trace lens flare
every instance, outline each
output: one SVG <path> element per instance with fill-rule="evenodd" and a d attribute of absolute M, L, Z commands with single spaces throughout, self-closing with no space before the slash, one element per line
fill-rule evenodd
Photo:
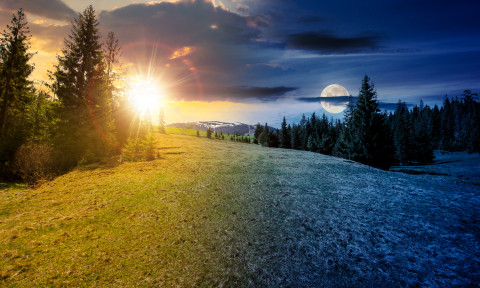
<path fill-rule="evenodd" d="M 142 117 L 153 114 L 153 113 L 161 108 L 163 101 L 163 94 L 156 81 L 152 79 L 133 79 L 131 84 L 129 88 L 129 99 L 131 104 L 137 113 Z"/>

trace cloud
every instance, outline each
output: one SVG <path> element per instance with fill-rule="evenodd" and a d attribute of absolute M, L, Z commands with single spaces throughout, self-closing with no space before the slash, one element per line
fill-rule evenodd
<path fill-rule="evenodd" d="M 236 8 L 239 12 L 247 13 L 249 9 L 249 6 L 242 4 L 238 4 Z"/>
<path fill-rule="evenodd" d="M 2 0 L 0 3 L 0 9 L 11 11 L 15 11 L 19 9 L 19 8 L 23 8 L 26 12 L 51 19 L 60 20 L 65 20 L 69 21 L 76 17 L 77 13 L 63 2 L 64 1 L 58 0 Z"/>
<path fill-rule="evenodd" d="M 219 7 L 215 7 L 211 2 L 199 0 L 170 3 L 171 2 L 153 2 L 149 4 L 133 4 L 110 11 L 101 11 L 100 16 L 100 22 L 118 33 L 126 41 L 134 41 L 152 39 L 174 47 L 193 46 L 200 43 L 210 42 L 233 43 L 244 43 L 256 38 L 261 32 L 248 26 L 248 19 L 244 17 Z"/>
<path fill-rule="evenodd" d="M 271 17 L 269 15 L 265 14 L 259 14 L 255 15 L 250 15 L 246 16 L 248 26 L 252 28 L 271 27 L 272 25 Z"/>
<path fill-rule="evenodd" d="M 380 101 L 378 106 L 378 110 L 379 109 L 383 111 L 384 110 L 389 111 L 393 111 L 397 108 L 398 104 L 399 103 L 387 102 L 382 102 Z M 410 103 L 406 103 L 406 107 L 408 108 L 412 108 L 416 105 Z"/>
<path fill-rule="evenodd" d="M 298 89 L 298 87 L 277 86 L 271 87 L 247 86 L 222 86 L 218 85 L 211 85 L 207 87 L 203 87 L 204 97 L 201 99 L 194 99 L 197 100 L 210 102 L 215 101 L 228 101 L 238 103 L 267 102 L 270 102 L 285 98 L 289 98 L 290 94 Z M 186 85 L 181 88 L 181 92 L 171 98 L 178 101 L 187 100 L 192 100 L 184 96 L 197 92 L 198 87 Z"/>
<path fill-rule="evenodd" d="M 131 63 L 139 71 L 149 66 L 154 68 L 170 86 L 169 94 L 174 98 L 188 100 L 210 99 L 209 94 L 219 92 L 214 89 L 219 83 L 226 86 L 242 85 L 241 75 L 245 74 L 246 65 L 252 62 L 255 55 L 250 48 L 257 43 L 262 34 L 261 28 L 268 25 L 268 18 L 263 15 L 256 16 L 252 15 L 243 16 L 204 0 L 193 0 L 191 1 L 165 2 L 153 2 L 145 4 L 133 4 L 110 11 L 103 11 L 99 14 L 100 28 L 104 34 L 109 31 L 114 31 L 122 46 L 124 61 Z"/>
<path fill-rule="evenodd" d="M 298 90 L 298 87 L 288 87 L 284 86 L 270 87 L 243 86 L 242 86 L 237 87 L 230 87 L 225 89 L 224 92 L 231 98 L 241 99 L 250 98 L 254 98 L 259 99 L 263 101 L 274 101 L 287 95 L 287 93 L 292 92 Z"/>
<path fill-rule="evenodd" d="M 342 103 L 350 101 L 350 96 L 333 96 L 331 97 L 304 97 L 296 98 L 297 101 L 311 103 L 322 102 L 320 101 L 327 102 L 333 104 L 342 104 Z M 352 96 L 353 101 L 356 101 L 358 97 L 354 97 Z"/>
<path fill-rule="evenodd" d="M 286 48 L 312 51 L 320 53 L 332 54 L 333 53 L 342 53 L 344 54 L 358 52 L 371 51 L 379 48 L 379 44 L 380 36 L 364 36 L 343 38 L 325 33 L 315 32 L 308 32 L 304 33 L 297 33 L 288 35 L 286 41 Z"/>
<path fill-rule="evenodd" d="M 34 23 L 30 25 L 30 29 L 32 37 L 32 48 L 35 50 L 39 50 L 50 53 L 58 53 L 60 49 L 59 48 L 63 47 L 64 40 L 69 34 L 71 29 L 71 25 L 56 25 L 36 24 Z"/>

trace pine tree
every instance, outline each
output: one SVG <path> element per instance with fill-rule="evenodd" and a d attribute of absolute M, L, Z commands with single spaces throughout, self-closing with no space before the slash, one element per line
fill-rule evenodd
<path fill-rule="evenodd" d="M 323 114 L 322 118 L 318 121 L 317 122 L 317 134 L 319 135 L 318 150 L 319 153 L 327 155 L 332 155 L 333 150 L 336 140 L 335 131 L 333 126 L 328 120 L 325 114 Z"/>
<path fill-rule="evenodd" d="M 306 124 L 307 126 L 307 120 L 304 114 L 303 114 L 298 126 L 297 126 L 299 134 L 300 143 L 299 148 L 299 150 L 306 150 L 306 143 L 308 139 Z"/>
<path fill-rule="evenodd" d="M 450 101 L 447 96 L 444 101 L 443 106 L 441 110 L 441 127 L 440 132 L 441 130 L 440 141 L 440 148 L 447 151 L 451 151 L 454 149 L 455 135 L 455 122 L 454 117 L 455 117 L 453 108 Z"/>
<path fill-rule="evenodd" d="M 0 44 L 0 77 L 0 131 L 0 140 L 4 137 L 6 133 L 8 117 L 15 113 L 10 110 L 21 109 L 22 103 L 28 102 L 25 95 L 32 91 L 32 83 L 28 78 L 34 69 L 33 65 L 28 63 L 34 54 L 26 52 L 30 49 L 30 39 L 28 23 L 22 9 L 19 9 L 12 19 L 11 25 L 7 25 L 7 31 L 2 32 L 2 38 Z"/>
<path fill-rule="evenodd" d="M 413 138 L 412 157 L 415 162 L 422 164 L 426 164 L 432 162 L 434 157 L 433 150 L 432 136 L 430 122 L 431 114 L 428 106 L 424 106 L 422 100 L 419 107 L 416 106 L 413 110 Z"/>
<path fill-rule="evenodd" d="M 440 145 L 441 125 L 441 114 L 439 109 L 437 105 L 435 105 L 432 111 L 430 122 L 431 132 L 432 141 L 434 149 L 438 149 L 439 145 Z"/>
<path fill-rule="evenodd" d="M 34 54 L 26 52 L 30 49 L 30 39 L 28 23 L 22 9 L 12 16 L 11 25 L 7 25 L 7 30 L 1 33 L 0 46 L 0 174 L 9 173 L 10 167 L 6 167 L 19 147 L 30 137 L 30 133 L 28 109 L 34 98 L 34 93 L 31 81 L 28 79 L 34 68 L 29 62 Z"/>
<path fill-rule="evenodd" d="M 104 53 L 105 57 L 104 57 L 106 73 L 109 79 L 109 84 L 111 87 L 111 91 L 114 91 L 114 82 L 117 78 L 117 71 L 115 71 L 115 66 L 120 63 L 120 59 L 121 47 L 118 40 L 115 35 L 113 31 L 111 31 L 107 34 L 107 38 L 105 42 L 104 49 Z"/>
<path fill-rule="evenodd" d="M 310 151 L 310 146 L 312 145 L 308 145 L 308 142 L 310 138 L 312 131 L 310 119 L 306 119 L 306 121 L 303 127 L 302 136 L 303 137 L 302 141 L 302 145 L 303 149 L 307 151 Z"/>
<path fill-rule="evenodd" d="M 352 148 L 351 155 L 354 160 L 365 164 L 384 169 L 388 169 L 391 165 L 393 161 L 393 146 L 387 121 L 386 114 L 380 112 L 373 83 L 372 84 L 369 77 L 366 74 L 362 82 L 362 86 L 355 109 L 352 116 L 353 135 L 352 136 Z"/>
<path fill-rule="evenodd" d="M 340 128 L 338 133 L 338 137 L 334 146 L 332 153 L 333 156 L 342 157 L 348 159 L 352 159 L 353 145 L 353 138 L 354 130 L 353 123 L 353 115 L 355 108 L 355 104 L 352 96 L 350 96 L 348 105 L 344 113 L 344 119 L 343 123 L 340 123 Z"/>
<path fill-rule="evenodd" d="M 265 125 L 263 129 L 262 130 L 261 134 L 259 136 L 259 144 L 263 145 L 261 146 L 269 147 L 270 138 L 271 134 L 269 130 L 268 124 L 266 122 Z"/>
<path fill-rule="evenodd" d="M 413 126 L 411 120 L 410 114 L 407 107 L 405 102 L 399 101 L 396 108 L 392 121 L 393 121 L 392 126 L 393 135 L 395 150 L 395 156 L 396 160 L 399 164 L 406 165 L 410 163 L 412 158 L 413 146 Z"/>
<path fill-rule="evenodd" d="M 56 117 L 55 113 L 57 108 L 57 103 L 50 100 L 50 96 L 45 92 L 34 92 L 34 96 L 28 108 L 29 114 L 28 112 L 30 127 L 28 134 L 29 136 L 28 142 L 44 143 L 48 143 L 54 131 L 56 122 Z"/>
<path fill-rule="evenodd" d="M 287 135 L 288 133 L 287 140 L 288 140 L 287 145 L 285 148 L 290 149 L 292 149 L 292 128 L 291 124 L 288 124 L 287 129 Z"/>
<path fill-rule="evenodd" d="M 208 127 L 206 132 L 207 136 L 208 139 L 209 137 L 209 140 L 212 136 L 212 131 L 210 127 Z"/>
<path fill-rule="evenodd" d="M 290 134 L 288 130 L 285 116 L 284 115 L 283 120 L 281 125 L 280 136 L 280 147 L 283 148 L 290 148 L 291 144 Z"/>
<path fill-rule="evenodd" d="M 260 143 L 259 140 L 260 135 L 263 131 L 263 126 L 259 123 L 257 123 L 254 133 L 254 144 L 258 144 Z"/>
<path fill-rule="evenodd" d="M 114 124 L 112 118 L 112 96 L 109 90 L 109 83 L 105 65 L 96 16 L 93 8 L 91 5 L 73 21 L 71 33 L 64 42 L 66 47 L 62 49 L 62 55 L 58 55 L 58 63 L 55 67 L 55 71 L 50 76 L 54 81 L 52 88 L 61 103 L 60 116 L 61 121 L 57 137 L 57 146 L 66 158 L 65 169 L 76 165 L 79 161 L 86 162 L 96 161 L 109 154 L 112 150 Z"/>
<path fill-rule="evenodd" d="M 279 138 L 279 130 L 273 131 L 275 130 L 269 130 L 268 141 L 266 146 L 269 147 L 273 147 L 278 148 L 279 146 L 280 141 Z"/>
<path fill-rule="evenodd" d="M 301 142 L 300 137 L 300 129 L 298 125 L 292 125 L 291 132 L 291 148 L 294 149 L 300 149 Z"/>
<path fill-rule="evenodd" d="M 121 55 L 121 47 L 119 41 L 116 37 L 114 32 L 110 31 L 107 35 L 103 47 L 105 71 L 108 83 L 108 87 L 109 97 L 112 101 L 112 115 L 115 125 L 115 136 L 118 142 L 117 147 L 123 147 L 126 143 L 128 136 L 129 138 L 130 125 L 134 120 L 135 114 L 132 110 L 125 91 L 127 85 L 122 72 L 120 59 Z"/>

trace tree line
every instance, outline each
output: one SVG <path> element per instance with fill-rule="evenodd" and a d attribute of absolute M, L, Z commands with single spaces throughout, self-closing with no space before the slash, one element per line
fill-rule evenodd
<path fill-rule="evenodd" d="M 94 8 L 90 6 L 73 20 L 70 34 L 64 41 L 64 46 L 57 58 L 57 63 L 49 74 L 50 82 L 43 91 L 36 89 L 34 82 L 28 79 L 35 67 L 29 62 L 34 54 L 30 52 L 31 38 L 27 20 L 23 10 L 19 9 L 1 35 L 0 47 L 0 178 L 7 180 L 20 177 L 30 182 L 69 170 L 80 163 L 93 163 L 119 153 L 125 145 L 138 153 L 138 146 L 147 151 L 147 158 L 152 157 L 151 144 L 152 140 L 148 133 L 152 123 L 146 123 L 137 119 L 127 103 L 126 97 L 120 97 L 121 93 L 114 83 L 118 77 L 114 68 L 119 63 L 120 51 L 119 43 L 113 32 L 108 33 L 106 39 L 102 39 L 99 30 L 99 25 Z"/>
<path fill-rule="evenodd" d="M 440 108 L 436 105 L 432 108 L 422 102 L 411 109 L 407 107 L 406 103 L 399 101 L 394 111 L 389 113 L 382 111 L 378 108 L 377 94 L 369 77 L 365 76 L 356 102 L 351 98 L 345 111 L 343 120 L 330 120 L 324 115 L 320 118 L 314 113 L 308 118 L 304 115 L 298 124 L 287 124 L 285 116 L 282 121 L 281 128 L 275 131 L 269 128 L 267 123 L 263 125 L 257 124 L 254 136 L 254 142 L 267 147 L 276 147 L 308 151 L 345 158 L 383 169 L 387 169 L 393 165 L 427 164 L 433 161 L 435 148 L 450 151 L 466 150 L 471 153 L 480 151 L 480 103 L 476 94 L 466 89 L 460 98 L 451 99 L 446 97 Z"/>
<path fill-rule="evenodd" d="M 34 54 L 29 52 L 31 36 L 25 14 L 21 8 L 13 17 L 11 22 L 1 34 L 0 41 L 0 178 L 7 179 L 22 178 L 30 183 L 66 171 L 79 164 L 98 162 L 122 151 L 126 159 L 150 160 L 157 157 L 151 123 L 135 116 L 131 108 L 114 83 L 118 77 L 114 68 L 119 63 L 120 49 L 118 40 L 111 31 L 103 41 L 99 31 L 99 24 L 93 7 L 89 6 L 72 23 L 71 32 L 64 41 L 64 45 L 53 71 L 49 71 L 50 81 L 46 91 L 36 89 L 33 81 L 29 79 L 35 67 L 30 62 Z M 428 163 L 433 160 L 433 149 L 456 150 L 467 150 L 471 152 L 480 152 L 480 105 L 476 95 L 467 89 L 459 100 L 446 98 L 441 108 L 421 104 L 409 110 L 404 102 L 399 102 L 395 111 L 388 114 L 379 110 L 376 92 L 369 78 L 365 75 L 357 102 L 350 101 L 342 121 L 328 120 L 326 116 L 318 117 L 315 113 L 308 118 L 304 116 L 298 124 L 287 124 L 285 118 L 279 130 L 258 124 L 254 136 L 254 142 L 265 146 L 304 150 L 342 157 L 385 169 L 394 164 Z M 232 141 L 251 142 L 248 137 L 235 136 Z M 163 113 L 159 122 L 164 123 Z"/>

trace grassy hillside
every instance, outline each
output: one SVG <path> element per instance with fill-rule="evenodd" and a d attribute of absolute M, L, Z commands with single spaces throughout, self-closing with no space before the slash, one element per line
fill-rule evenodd
<path fill-rule="evenodd" d="M 183 135 L 196 136 L 197 134 L 197 130 L 180 128 L 172 127 L 165 127 L 165 129 L 166 133 L 170 134 L 179 135 Z M 224 134 L 224 140 L 229 140 L 229 142 L 234 135 L 230 134 Z M 207 137 L 207 135 L 206 131 L 203 131 L 199 130 L 200 137 Z M 253 136 L 240 136 L 246 138 L 248 137 L 250 140 L 250 142 L 253 142 Z M 214 133 L 212 133 L 212 138 L 214 138 Z"/>
<path fill-rule="evenodd" d="M 0 186 L 0 286 L 12 287 L 52 286 L 149 287 L 188 287 L 317 286 L 386 285 L 401 286 L 410 285 L 439 286 L 475 284 L 480 278 L 479 188 L 473 185 L 449 182 L 440 176 L 418 176 L 382 171 L 340 159 L 306 152 L 263 148 L 259 146 L 180 135 L 159 135 L 161 159 L 147 162 L 83 166 L 34 190 L 27 190 L 22 186 Z"/>

